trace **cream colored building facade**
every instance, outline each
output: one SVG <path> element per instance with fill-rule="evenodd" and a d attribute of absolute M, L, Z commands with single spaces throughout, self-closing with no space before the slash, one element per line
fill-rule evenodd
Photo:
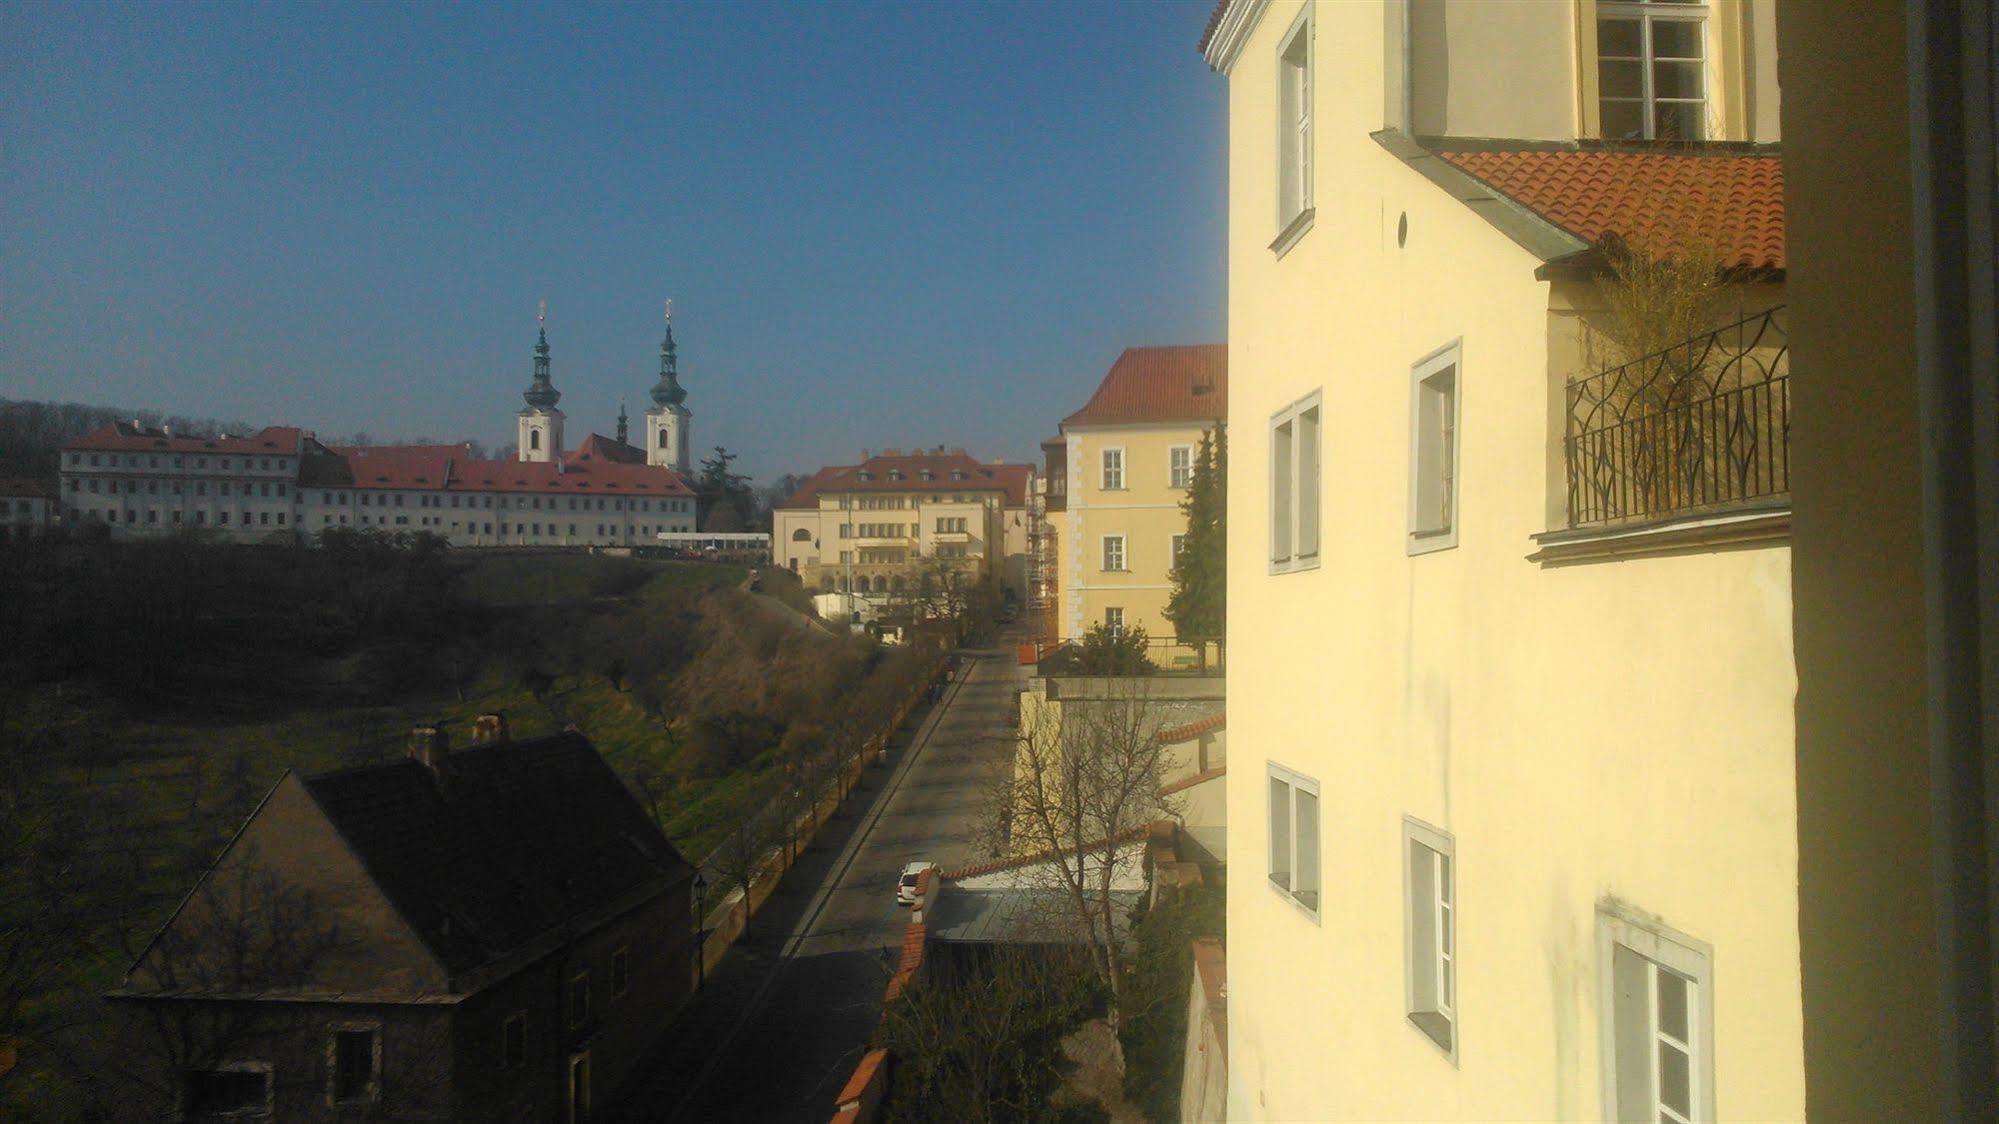
<path fill-rule="evenodd" d="M 1800 1119 L 1803 1114 L 1788 486 L 1780 474 L 1789 382 L 1780 319 L 1758 315 L 1782 301 L 1782 194 L 1770 151 L 1583 145 L 1610 115 L 1666 138 L 1694 119 L 1707 140 L 1774 141 L 1777 104 L 1769 4 L 1223 2 L 1201 46 L 1229 86 L 1230 589 L 1228 686 L 1235 784 L 1229 786 L 1228 1117 L 1233 1120 Z M 1734 431 L 1754 480 L 1674 500 L 1657 478 L 1639 487 L 1591 400 L 1581 336 L 1603 300 L 1594 284 L 1604 234 L 1714 237 L 1736 270 L 1735 397 L 1759 408 L 1743 429 L 1709 429 L 1708 463 Z M 1754 214 L 1685 206 L 1695 198 L 1775 201 Z M 1612 52 L 1632 46 L 1657 67 L 1648 80 Z M 1623 226 L 1603 226 L 1570 202 L 1582 196 Z"/>
<path fill-rule="evenodd" d="M 1144 630 L 1150 638 L 1174 638 L 1175 628 L 1164 612 L 1172 591 L 1172 571 L 1187 522 L 1182 509 L 1203 435 L 1220 428 L 1227 411 L 1226 349 L 1220 345 L 1133 347 L 1121 354 L 1084 407 L 1065 418 L 1060 427 L 1060 477 L 1055 457 L 1050 459 L 1051 501 L 1049 515 L 1056 547 L 1057 640 L 1076 640 L 1096 626 Z M 1163 649 L 1154 658 L 1174 659 L 1174 651 Z"/>
<path fill-rule="evenodd" d="M 982 463 L 960 449 L 890 450 L 864 455 L 859 464 L 822 468 L 772 511 L 772 564 L 797 572 L 808 591 L 895 596 L 909 590 L 924 564 L 940 563 L 1019 599 L 1025 594 L 1029 496 L 1033 488 L 1034 466 L 1001 462 Z"/>

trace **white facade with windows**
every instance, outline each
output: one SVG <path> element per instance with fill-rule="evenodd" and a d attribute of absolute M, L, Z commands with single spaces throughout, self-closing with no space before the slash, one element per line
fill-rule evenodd
<path fill-rule="evenodd" d="M 466 446 L 329 447 L 297 427 L 269 427 L 255 434 L 194 437 L 146 428 L 136 421 L 114 423 L 68 443 L 61 455 L 56 508 L 66 526 L 104 525 L 115 538 L 197 531 L 236 542 L 305 536 L 339 528 L 439 535 L 455 546 L 650 546 L 655 535 L 696 530 L 697 502 L 682 473 L 632 446 L 593 434 L 575 449 L 563 448 L 563 416 L 550 376 L 549 348 L 544 332 L 535 346 L 534 374 L 519 419 L 520 447 L 514 461 L 477 460 Z"/>
<path fill-rule="evenodd" d="M 1645 357 L 1593 363 L 1613 310 L 1599 281 L 1613 233 L 1717 245 L 1718 264 L 1739 270 L 1710 341 L 1740 316 L 1779 342 L 1742 352 L 1780 379 L 1783 206 L 1775 139 L 1774 5 L 1758 0 L 1706 3 L 1229 0 L 1204 48 L 1228 82 L 1230 403 L 1228 691 L 1233 764 L 1266 782 L 1228 790 L 1229 852 L 1263 868 L 1228 880 L 1228 1120 L 1802 1119 L 1805 1105 L 1788 483 L 1684 487 L 1724 449 L 1742 465 L 1783 456 L 1788 389 L 1754 377 L 1671 396 L 1580 386 Z M 1700 436 L 1674 456 L 1591 440 L 1639 429 Z M 1733 396 L 1771 402 L 1769 418 L 1700 431 Z M 1569 201 L 1584 195 L 1610 219 L 1593 228 Z"/>

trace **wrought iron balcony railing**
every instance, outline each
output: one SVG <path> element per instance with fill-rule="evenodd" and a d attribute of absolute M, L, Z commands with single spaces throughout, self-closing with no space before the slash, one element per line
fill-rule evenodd
<path fill-rule="evenodd" d="M 1788 495 L 1789 355 L 1781 305 L 1656 353 L 1568 384 L 1565 438 L 1568 526 L 1578 528 L 1702 513 L 1743 502 Z"/>

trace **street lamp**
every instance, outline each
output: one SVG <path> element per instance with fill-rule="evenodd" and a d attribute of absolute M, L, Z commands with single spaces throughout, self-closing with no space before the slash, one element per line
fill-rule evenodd
<path fill-rule="evenodd" d="M 702 939 L 703 934 L 701 909 L 707 882 L 698 867 L 692 883 L 692 901 L 694 940 L 694 953 L 697 964 L 697 992 L 705 983 L 705 943 Z"/>

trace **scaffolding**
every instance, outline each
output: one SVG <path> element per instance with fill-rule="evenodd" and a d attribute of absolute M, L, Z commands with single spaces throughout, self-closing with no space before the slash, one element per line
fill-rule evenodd
<path fill-rule="evenodd" d="M 1039 649 L 1052 646 L 1059 640 L 1059 549 L 1058 532 L 1050 517 L 1048 497 L 1049 479 L 1044 475 L 1037 478 L 1029 500 L 1026 617 L 1030 639 Z"/>

